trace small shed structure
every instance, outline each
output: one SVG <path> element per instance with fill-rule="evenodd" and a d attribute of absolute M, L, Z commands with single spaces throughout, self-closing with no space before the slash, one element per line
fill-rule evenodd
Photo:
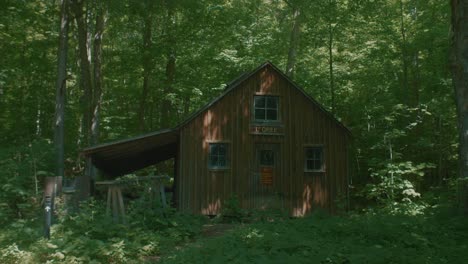
<path fill-rule="evenodd" d="M 130 139 L 108 143 L 85 149 L 83 153 L 91 158 L 94 165 L 108 175 L 115 177 L 171 158 L 175 159 L 174 199 L 178 209 L 185 212 L 210 215 L 220 213 L 224 202 L 235 195 L 239 201 L 241 207 L 248 209 L 283 209 L 296 216 L 303 215 L 316 208 L 320 208 L 333 212 L 336 208 L 336 201 L 340 198 L 346 199 L 348 192 L 348 145 L 351 135 L 350 131 L 330 113 L 270 62 L 266 62 L 251 72 L 243 75 L 229 84 L 221 95 L 193 114 L 175 128 L 163 130 Z"/>

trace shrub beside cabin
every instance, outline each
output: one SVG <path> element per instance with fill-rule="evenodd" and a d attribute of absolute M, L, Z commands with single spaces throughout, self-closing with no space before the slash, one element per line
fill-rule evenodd
<path fill-rule="evenodd" d="M 211 215 L 219 213 L 225 200 L 236 194 L 242 208 L 251 209 L 281 208 L 296 216 L 302 215 L 316 208 L 322 208 L 332 212 L 336 209 L 336 200 L 347 198 L 348 186 L 348 145 L 351 135 L 348 129 L 344 126 L 293 82 L 275 66 L 267 62 L 251 72 L 242 76 L 230 84 L 220 96 L 195 113 L 175 128 L 160 131 L 127 140 L 118 141 L 89 148 L 84 150 L 85 155 L 89 156 L 95 166 L 111 177 L 119 176 L 171 158 L 175 159 L 174 198 L 177 209 L 186 212 Z"/>

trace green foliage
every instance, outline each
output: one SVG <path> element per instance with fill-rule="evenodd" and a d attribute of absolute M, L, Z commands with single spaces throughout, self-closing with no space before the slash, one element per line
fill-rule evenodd
<path fill-rule="evenodd" d="M 134 212 L 130 213 L 127 225 L 113 223 L 112 218 L 105 214 L 105 207 L 103 203 L 95 200 L 91 200 L 81 204 L 79 212 L 71 214 L 61 215 L 59 223 L 52 225 L 51 240 L 42 239 L 42 219 L 24 220 L 17 221 L 3 229 L 0 238 L 0 263 L 44 263 L 48 261 L 56 263 L 139 263 L 144 261 L 146 257 L 153 257 L 162 254 L 177 245 L 187 241 L 199 233 L 203 222 L 203 218 L 166 212 L 165 216 L 154 213 L 151 218 L 144 218 Z M 139 206 L 134 203 L 133 207 Z"/>
<path fill-rule="evenodd" d="M 433 217 L 415 216 L 399 216 L 389 215 L 381 212 L 377 215 L 350 215 L 343 217 L 333 217 L 320 214 L 304 218 L 269 222 L 263 222 L 240 227 L 222 237 L 205 239 L 199 241 L 189 246 L 180 252 L 175 252 L 163 259 L 162 263 L 317 263 L 454 263 L 463 262 L 468 256 L 468 243 L 467 228 L 464 223 L 466 219 L 451 215 L 436 213 Z"/>
<path fill-rule="evenodd" d="M 223 222 L 235 223 L 239 223 L 244 221 L 247 215 L 247 214 L 246 210 L 245 210 L 240 207 L 240 203 L 237 195 L 233 195 L 224 201 L 222 208 L 221 217 Z"/>
<path fill-rule="evenodd" d="M 52 147 L 49 141 L 45 140 L 35 140 L 28 144 L 11 147 L 0 148 L 0 180 L 2 184 L 0 188 L 0 224 L 4 224 L 15 218 L 22 218 L 34 216 L 35 212 L 40 202 L 40 195 L 42 192 L 43 180 L 44 176 L 51 176 L 48 172 L 51 165 L 51 153 Z"/>
<path fill-rule="evenodd" d="M 173 208 L 168 206 L 164 207 L 162 205 L 158 195 L 154 192 L 160 190 L 153 190 L 151 185 L 144 184 L 135 190 L 140 194 L 140 198 L 130 201 L 128 208 L 128 212 L 129 218 L 133 220 L 130 224 L 133 228 L 142 229 L 153 232 L 159 232 L 162 234 L 166 234 L 168 238 L 178 241 L 184 241 L 192 238 L 201 231 L 201 225 L 205 219 L 200 216 L 188 216 L 178 212 Z"/>
<path fill-rule="evenodd" d="M 420 181 L 420 178 L 424 176 L 424 173 L 427 169 L 435 167 L 431 164 L 426 164 L 424 163 L 415 165 L 411 162 L 403 162 L 394 164 L 390 163 L 385 165 L 382 169 L 370 173 L 375 183 L 368 183 L 365 188 L 362 189 L 361 195 L 365 196 L 368 200 L 376 201 L 378 205 L 389 210 L 390 212 L 397 213 L 420 214 L 425 207 L 424 202 L 420 201 L 421 194 L 417 192 L 414 183 Z"/>
<path fill-rule="evenodd" d="M 358 197 L 369 215 L 333 218 L 317 215 L 306 219 L 286 220 L 284 212 L 268 211 L 246 212 L 240 209 L 237 196 L 224 201 L 223 221 L 235 222 L 258 221 L 257 223 L 183 252 L 164 261 L 211 263 L 235 262 L 376 263 L 457 263 L 466 260 L 466 230 L 461 219 L 431 216 L 433 209 L 454 203 L 457 190 L 456 175 L 457 144 L 456 119 L 452 95 L 452 83 L 447 67 L 449 15 L 448 1 L 317 1 L 311 4 L 301 1 L 231 0 L 175 1 L 174 26 L 167 22 L 167 5 L 161 2 L 150 5 L 148 1 L 125 0 L 108 3 L 109 14 L 103 39 L 103 93 L 101 119 L 101 142 L 141 133 L 137 123 L 138 102 L 142 95 L 144 54 L 150 56 L 149 89 L 145 117 L 147 131 L 161 128 L 161 104 L 166 99 L 172 103 L 169 123 L 173 125 L 219 94 L 230 80 L 268 59 L 283 69 L 287 58 L 294 8 L 299 8 L 303 16 L 294 80 L 327 109 L 331 108 L 331 67 L 333 74 L 336 110 L 334 114 L 352 130 L 354 141 L 350 163 L 353 177 L 352 206 Z M 53 228 L 51 241 L 41 239 L 42 218 L 38 218 L 42 179 L 53 171 L 51 138 L 53 133 L 54 94 L 58 24 L 58 5 L 53 1 L 21 1 L 5 0 L 0 11 L 0 53 L 2 57 L 0 72 L 0 223 L 0 263 L 86 263 L 90 262 L 115 263 L 140 262 L 194 239 L 200 231 L 203 219 L 178 213 L 169 208 L 162 209 L 145 188 L 140 190 L 141 198 L 129 203 L 127 225 L 117 225 L 107 216 L 102 202 L 94 201 L 82 205 L 79 213 L 68 215 L 58 211 L 59 221 Z M 81 173 L 79 151 L 84 143 L 80 102 L 82 95 L 76 49 L 70 48 L 67 76 L 65 127 L 66 175 L 71 176 Z M 166 92 L 166 64 L 171 48 L 176 54 L 176 75 L 171 92 Z M 151 49 L 142 44 L 144 19 L 149 13 L 153 22 Z M 71 23 L 69 47 L 77 47 L 76 24 Z M 87 17 L 94 22 L 96 5 L 87 1 Z"/>

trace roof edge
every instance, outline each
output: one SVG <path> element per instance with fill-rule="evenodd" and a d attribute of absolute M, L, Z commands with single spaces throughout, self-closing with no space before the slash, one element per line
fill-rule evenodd
<path fill-rule="evenodd" d="M 352 137 L 352 132 L 340 121 L 330 112 L 326 109 L 310 95 L 302 88 L 297 84 L 288 76 L 284 73 L 276 66 L 272 62 L 267 60 L 259 66 L 253 70 L 249 72 L 241 74 L 239 77 L 230 82 L 223 92 L 218 96 L 212 100 L 196 111 L 188 117 L 177 126 L 174 128 L 179 129 L 185 126 L 202 113 L 207 110 L 213 105 L 249 78 L 260 70 L 267 66 L 270 66 L 304 95 L 308 99 L 347 132 Z"/>
<path fill-rule="evenodd" d="M 340 126 L 351 136 L 352 136 L 352 132 L 340 121 L 337 119 L 335 115 L 326 109 L 317 101 L 310 95 L 301 87 L 288 76 L 280 70 L 280 69 L 270 62 L 268 62 L 269 67 L 270 66 L 276 71 L 284 78 L 288 81 L 297 89 L 308 99 L 318 107 L 328 116 Z"/>
<path fill-rule="evenodd" d="M 249 72 L 245 72 L 238 77 L 228 83 L 228 85 L 220 95 L 216 97 L 199 109 L 189 116 L 184 120 L 177 126 L 174 128 L 178 129 L 182 128 L 194 119 L 199 115 L 210 108 L 210 107 L 216 103 L 246 80 L 249 78 L 261 69 L 268 65 L 272 65 L 272 63 L 268 61 L 266 61 L 259 66 L 253 70 Z"/>
<path fill-rule="evenodd" d="M 189 116 L 175 127 L 160 130 L 138 136 L 96 145 L 85 148 L 80 152 L 83 155 L 89 155 L 94 153 L 105 147 L 123 144 L 136 140 L 144 139 L 149 137 L 172 132 L 179 133 L 181 128 L 182 128 L 216 103 L 249 78 L 260 70 L 267 66 L 270 66 L 304 95 L 308 99 L 341 127 L 352 137 L 351 131 L 330 112 L 326 109 L 288 76 L 284 73 L 270 61 L 266 61 L 253 70 L 242 74 L 232 81 L 228 83 L 228 85 L 222 93 Z"/>
<path fill-rule="evenodd" d="M 129 142 L 142 139 L 167 133 L 175 132 L 177 133 L 179 132 L 178 127 L 173 127 L 175 128 L 163 129 L 149 133 L 133 137 L 130 137 L 125 139 L 117 140 L 88 147 L 83 149 L 80 153 L 84 155 L 87 155 L 92 154 L 100 150 L 100 149 L 112 146 L 124 144 Z"/>

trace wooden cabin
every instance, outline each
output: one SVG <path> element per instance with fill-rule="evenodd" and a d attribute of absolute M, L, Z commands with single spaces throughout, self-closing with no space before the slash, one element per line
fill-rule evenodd
<path fill-rule="evenodd" d="M 273 64 L 267 62 L 247 74 L 243 75 L 229 84 L 221 95 L 189 117 L 175 128 L 159 131 L 138 137 L 96 146 L 83 151 L 92 161 L 94 165 L 108 175 L 115 177 L 171 158 L 175 160 L 174 197 L 177 208 L 185 212 L 211 215 L 220 213 L 224 201 L 236 195 L 241 207 L 247 209 L 283 209 L 295 216 L 302 215 L 318 207 L 333 213 L 336 209 L 338 200 L 346 201 L 348 192 L 348 145 L 351 135 L 349 130 L 302 89 L 295 84 Z"/>

